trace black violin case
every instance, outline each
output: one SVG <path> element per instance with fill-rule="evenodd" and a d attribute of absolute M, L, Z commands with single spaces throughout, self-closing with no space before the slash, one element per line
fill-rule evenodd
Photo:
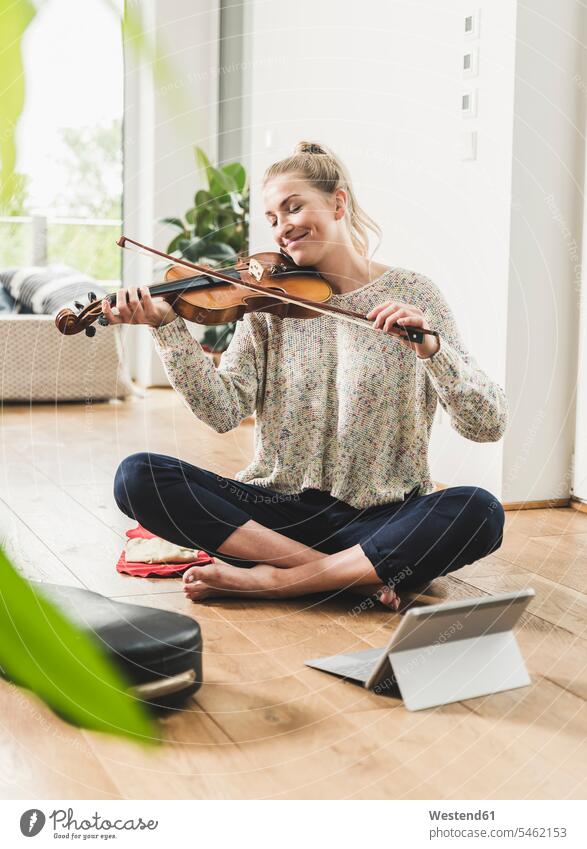
<path fill-rule="evenodd" d="M 132 687 L 133 693 L 144 702 L 156 707 L 167 708 L 175 706 L 200 688 L 202 681 L 202 640 L 200 627 L 193 618 L 174 612 L 113 600 L 90 590 L 38 582 L 31 582 L 36 589 L 56 605 L 82 630 L 95 637 Z"/>

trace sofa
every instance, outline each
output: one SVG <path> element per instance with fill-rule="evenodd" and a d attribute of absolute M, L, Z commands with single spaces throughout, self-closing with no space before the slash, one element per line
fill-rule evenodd
<path fill-rule="evenodd" d="M 42 315 L 1 315 L 0 320 L 0 399 L 5 402 L 72 401 L 95 401 L 126 397 L 133 389 L 122 362 L 118 327 L 103 328 L 91 340 L 83 333 L 73 336 L 63 336 L 56 328 L 53 317 Z"/>
<path fill-rule="evenodd" d="M 93 338 L 89 338 L 83 333 L 71 336 L 63 336 L 54 325 L 55 304 L 59 305 L 59 295 L 53 282 L 46 289 L 53 289 L 49 296 L 39 305 L 39 309 L 52 309 L 53 314 L 35 314 L 31 308 L 38 293 L 29 286 L 28 295 L 20 300 L 10 288 L 10 282 L 22 278 L 25 284 L 34 277 L 16 277 L 14 268 L 0 273 L 0 402 L 99 401 L 125 397 L 132 392 L 132 384 L 122 359 L 120 333 L 118 327 L 100 328 Z M 67 290 L 61 301 L 62 305 L 68 301 L 71 293 Z"/>

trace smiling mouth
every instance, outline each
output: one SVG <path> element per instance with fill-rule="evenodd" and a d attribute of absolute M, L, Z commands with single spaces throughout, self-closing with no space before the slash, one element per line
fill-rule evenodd
<path fill-rule="evenodd" d="M 297 243 L 304 239 L 308 234 L 309 233 L 306 233 L 296 239 L 292 240 L 291 240 L 287 243 L 286 248 L 289 248 L 293 246 L 297 245 Z"/>

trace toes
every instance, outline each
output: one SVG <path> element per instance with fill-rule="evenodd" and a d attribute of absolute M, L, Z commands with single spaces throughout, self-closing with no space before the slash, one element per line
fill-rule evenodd
<path fill-rule="evenodd" d="M 199 567 L 194 567 L 192 566 L 184 572 L 183 576 L 183 580 L 184 584 L 193 582 L 193 581 L 197 580 L 196 571 Z"/>
<path fill-rule="evenodd" d="M 193 601 L 203 600 L 205 598 L 210 594 L 210 587 L 209 587 L 201 581 L 192 581 L 191 583 L 183 588 L 184 594 L 187 598 Z"/>
<path fill-rule="evenodd" d="M 394 610 L 398 610 L 400 603 L 400 599 L 391 588 L 386 586 L 381 589 L 378 593 L 378 598 L 380 602 L 386 606 L 390 607 Z"/>
<path fill-rule="evenodd" d="M 218 567 L 214 564 L 207 565 L 197 566 L 192 567 L 184 573 L 183 580 L 185 585 L 190 585 L 198 581 L 214 582 L 218 580 Z"/>

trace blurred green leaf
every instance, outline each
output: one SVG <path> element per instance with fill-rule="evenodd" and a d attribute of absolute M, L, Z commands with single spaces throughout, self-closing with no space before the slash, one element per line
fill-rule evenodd
<path fill-rule="evenodd" d="M 25 94 L 25 80 L 22 59 L 21 45 L 23 34 L 37 13 L 34 5 L 28 0 L 13 0 L 3 3 L 0 9 L 0 30 L 2 37 L 0 52 L 0 160 L 1 167 L 0 192 L 0 206 L 4 208 L 8 207 L 16 189 L 15 180 L 16 148 L 15 137 L 17 125 L 23 109 Z"/>
<path fill-rule="evenodd" d="M 160 222 L 166 224 L 177 227 L 182 231 L 185 232 L 185 227 L 183 222 L 178 218 L 170 217 L 172 218 L 164 218 L 160 219 Z"/>
<path fill-rule="evenodd" d="M 195 206 L 198 210 L 204 205 L 208 203 L 212 198 L 211 194 L 205 190 L 201 189 L 196 192 L 194 202 L 195 200 Z"/>
<path fill-rule="evenodd" d="M 211 166 L 206 171 L 209 183 L 209 190 L 212 196 L 216 198 L 229 198 L 230 193 L 236 191 L 236 185 L 232 177 L 224 173 L 218 169 Z"/>
<path fill-rule="evenodd" d="M 241 200 L 242 196 L 236 192 L 232 192 L 230 195 L 230 202 L 232 211 L 238 216 L 241 217 L 245 214 L 245 209 L 243 205 L 241 205 Z"/>
<path fill-rule="evenodd" d="M 211 163 L 208 158 L 204 150 L 200 146 L 195 146 L 194 149 L 195 153 L 196 161 L 198 168 L 206 172 L 209 167 L 211 167 Z"/>
<path fill-rule="evenodd" d="M 176 251 L 181 251 L 181 243 L 190 242 L 186 238 L 185 232 L 182 232 L 172 239 L 167 248 L 167 253 L 170 254 L 174 253 Z"/>
<path fill-rule="evenodd" d="M 62 716 L 83 727 L 128 737 L 147 743 L 155 742 L 156 736 L 153 725 L 144 707 L 129 691 L 126 683 L 98 644 L 68 620 L 64 614 L 30 584 L 13 568 L 4 552 L 0 548 L 0 666 L 5 677 L 33 691 Z"/>
<path fill-rule="evenodd" d="M 214 352 L 222 352 L 227 348 L 234 334 L 236 322 L 229 324 L 210 326 L 206 327 L 202 341 Z"/>
<path fill-rule="evenodd" d="M 205 256 L 210 259 L 224 262 L 236 260 L 236 254 L 233 248 L 229 244 L 218 242 L 209 242 L 207 245 Z"/>
<path fill-rule="evenodd" d="M 216 221 L 215 211 L 210 208 L 202 208 L 196 215 L 196 220 L 194 226 L 194 234 L 200 238 L 213 236 L 216 230 L 215 220 Z"/>
<path fill-rule="evenodd" d="M 235 252 L 228 244 L 202 239 L 196 239 L 191 242 L 179 246 L 184 258 L 192 262 L 196 262 L 203 258 L 222 261 L 233 260 L 236 258 Z"/>
<path fill-rule="evenodd" d="M 244 168 L 239 162 L 233 162 L 222 166 L 221 171 L 231 177 L 234 182 L 237 191 L 241 192 L 244 190 L 246 182 L 246 173 Z"/>
<path fill-rule="evenodd" d="M 191 243 L 179 247 L 183 257 L 191 262 L 196 262 L 205 257 L 207 259 L 227 261 L 236 259 L 236 254 L 232 248 L 222 242 L 212 242 L 205 239 L 194 239 Z"/>

